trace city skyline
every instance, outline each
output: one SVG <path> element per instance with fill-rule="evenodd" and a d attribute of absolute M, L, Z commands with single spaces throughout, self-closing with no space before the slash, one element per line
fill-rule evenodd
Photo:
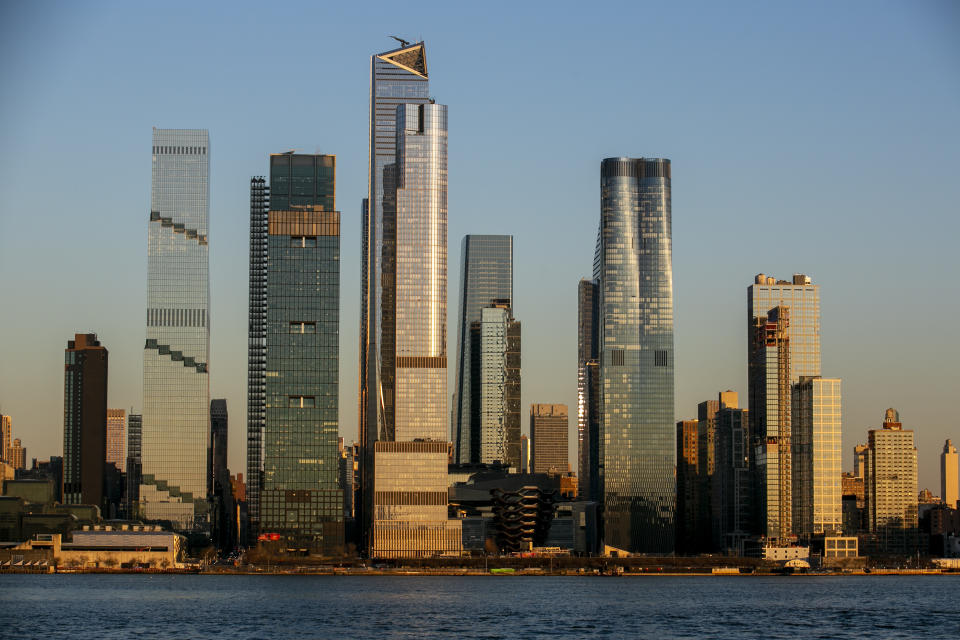
<path fill-rule="evenodd" d="M 601 134 L 594 143 L 575 137 L 574 148 L 586 156 L 583 162 L 563 167 L 565 181 L 576 184 L 562 220 L 569 230 L 553 229 L 552 251 L 545 254 L 523 219 L 538 220 L 545 210 L 521 199 L 500 217 L 479 218 L 471 199 L 480 200 L 470 177 L 483 167 L 485 151 L 453 146 L 473 128 L 489 131 L 450 67 L 473 64 L 447 34 L 424 31 L 439 66 L 436 90 L 455 111 L 451 166 L 461 176 L 450 192 L 459 204 L 451 213 L 451 265 L 460 262 L 452 250 L 465 233 L 500 233 L 516 235 L 517 314 L 525 323 L 523 411 L 533 400 L 576 404 L 576 281 L 587 275 L 598 206 L 596 161 L 617 154 L 660 154 L 690 165 L 677 189 L 675 236 L 684 249 L 675 255 L 677 306 L 677 393 L 675 419 L 693 417 L 697 401 L 727 387 L 747 396 L 741 308 L 719 302 L 724 295 L 742 301 L 742 286 L 756 273 L 808 273 L 824 288 L 823 371 L 844 378 L 844 461 L 883 407 L 897 406 L 916 433 L 921 463 L 920 486 L 937 490 L 936 463 L 944 440 L 954 435 L 944 419 L 948 390 L 956 387 L 956 373 L 944 365 L 956 358 L 956 340 L 944 346 L 933 341 L 933 317 L 950 314 L 953 303 L 935 295 L 930 308 L 925 294 L 951 287 L 943 274 L 956 273 L 956 258 L 941 245 L 957 222 L 942 216 L 954 186 L 933 182 L 948 163 L 937 156 L 952 138 L 950 129 L 937 143 L 925 138 L 927 193 L 903 189 L 915 203 L 885 189 L 887 180 L 868 174 L 867 151 L 916 152 L 916 146 L 899 137 L 888 146 L 843 146 L 841 157 L 851 191 L 834 191 L 833 217 L 806 211 L 815 224 L 836 224 L 833 236 L 816 245 L 750 252 L 766 235 L 749 236 L 749 212 L 769 207 L 772 221 L 786 226 L 797 209 L 815 202 L 778 203 L 762 188 L 741 218 L 712 228 L 710 200 L 697 201 L 696 193 L 720 188 L 693 149 L 707 157 L 724 146 L 715 138 L 694 146 L 648 130 L 619 144 Z M 350 142 L 328 141 L 327 124 L 299 134 L 312 121 L 296 113 L 289 128 L 255 135 L 242 146 L 228 123 L 219 125 L 209 106 L 183 108 L 161 101 L 170 114 L 147 110 L 98 142 L 123 162 L 134 197 L 121 190 L 105 197 L 103 220 L 118 220 L 109 240 L 134 246 L 132 253 L 110 252 L 111 263 L 84 254 L 83 262 L 68 251 L 53 264 L 72 259 L 74 273 L 103 282 L 112 295 L 66 309 L 63 293 L 41 268 L 23 284 L 4 277 L 2 296 L 15 311 L 10 326 L 30 344 L 33 361 L 23 355 L 20 345 L 4 339 L 0 407 L 19 424 L 19 433 L 33 457 L 56 455 L 62 420 L 56 365 L 64 339 L 90 327 L 111 348 L 110 406 L 142 409 L 137 379 L 140 366 L 144 275 L 142 217 L 146 168 L 140 157 L 149 127 L 177 124 L 210 128 L 223 155 L 212 156 L 211 265 L 214 318 L 212 396 L 228 398 L 235 415 L 245 415 L 242 345 L 246 328 L 246 184 L 255 158 L 309 135 L 341 159 L 345 185 L 344 254 L 341 313 L 341 436 L 357 440 L 355 366 L 359 257 L 359 199 L 365 149 L 363 127 L 350 126 Z M 15 273 L 33 260 L 9 239 L 31 232 L 34 223 L 9 217 L 25 200 L 16 186 L 2 198 L 2 273 Z M 813 156 L 811 147 L 792 147 L 796 161 L 766 146 L 777 167 L 761 169 L 782 192 L 801 183 L 795 169 Z M 369 51 L 385 49 L 382 29 L 364 28 L 359 57 L 348 47 L 343 58 L 362 79 Z M 16 100 L 3 108 L 3 139 L 13 142 L 3 164 L 15 178 L 22 172 L 10 162 L 24 143 L 9 127 L 18 112 Z M 914 230 L 894 230 L 894 213 L 905 210 L 944 232 L 924 235 L 920 252 Z M 244 470 L 245 425 L 237 419 L 232 426 L 230 468 Z M 723 242 L 729 251 L 715 250 L 715 271 L 705 270 L 693 255 L 710 248 L 696 237 L 701 234 Z M 800 120 L 800 129 L 827 124 L 837 113 L 820 111 Z M 365 89 L 331 83 L 353 103 L 365 101 Z M 895 340 L 909 320 L 916 335 L 931 337 L 908 344 Z M 470 65 L 475 82 L 493 85 L 497 75 Z M 901 249 L 893 264 L 875 257 L 884 245 Z M 29 297 L 36 286 L 50 286 L 52 303 Z M 89 146 L 83 136 L 61 140 L 51 148 Z M 936 104 L 954 104 L 957 88 L 949 84 Z M 549 186 L 552 178 L 539 169 L 525 180 Z M 447 353 L 454 353 L 452 313 L 448 310 Z M 873 316 L 869 326 L 854 329 L 866 308 Z M 499 170 L 493 176 L 509 191 L 513 180 Z M 863 188 L 870 185 L 892 203 L 886 206 Z M 247 166 L 239 172 L 227 162 L 236 153 Z M 905 310 L 922 305 L 930 312 L 919 319 Z M 501 161 L 504 169 L 520 166 L 520 155 Z M 34 323 L 25 311 L 36 304 L 42 320 Z M 851 106 L 841 121 L 854 130 Z M 27 80 L 5 76 L 23 91 Z M 852 244 L 871 245 L 871 252 L 859 253 Z M 460 283 L 449 278 L 450 301 Z M 849 221 L 829 219 L 852 209 Z M 48 247 L 39 247 L 37 259 L 46 259 Z M 26 121 L 40 123 L 50 110 Z M 816 170 L 814 180 L 834 179 Z M 840 77 L 825 70 L 827 84 Z"/>

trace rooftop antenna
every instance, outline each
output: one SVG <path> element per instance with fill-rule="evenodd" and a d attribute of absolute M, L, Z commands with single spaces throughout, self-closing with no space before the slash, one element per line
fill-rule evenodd
<path fill-rule="evenodd" d="M 400 43 L 402 48 L 406 48 L 411 44 L 407 41 L 403 39 L 392 35 L 388 37 L 390 37 L 396 40 Z"/>

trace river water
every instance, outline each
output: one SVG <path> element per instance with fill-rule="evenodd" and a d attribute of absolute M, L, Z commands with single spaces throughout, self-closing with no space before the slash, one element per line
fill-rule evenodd
<path fill-rule="evenodd" d="M 419 640 L 439 638 L 722 638 L 960 638 L 960 576 L 746 577 L 469 577 L 114 575 L 0 575 L 0 637 L 19 638 L 409 638 Z"/>

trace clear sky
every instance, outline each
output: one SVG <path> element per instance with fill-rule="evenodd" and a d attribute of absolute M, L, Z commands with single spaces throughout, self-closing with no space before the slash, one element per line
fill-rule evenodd
<path fill-rule="evenodd" d="M 249 177 L 267 172 L 267 154 L 292 149 L 336 154 L 342 227 L 341 434 L 355 440 L 359 309 L 360 204 L 367 181 L 369 56 L 394 47 L 389 35 L 426 42 L 432 94 L 449 108 L 449 312 L 453 323 L 461 237 L 467 233 L 507 233 L 515 235 L 515 312 L 523 324 L 523 402 L 576 402 L 576 285 L 590 273 L 599 211 L 599 162 L 609 156 L 658 156 L 672 159 L 677 419 L 695 416 L 697 403 L 731 387 L 746 399 L 746 288 L 759 271 L 784 279 L 803 271 L 821 285 L 823 375 L 844 378 L 844 468 L 850 468 L 853 448 L 893 405 L 919 437 L 921 486 L 939 492 L 938 456 L 946 437 L 960 441 L 955 401 L 960 391 L 960 256 L 960 4 L 951 1 L 746 3 L 642 2 L 335 3 L 58 2 L 6 0 L 0 4 L 0 334 L 0 411 L 11 416 L 31 458 L 62 454 L 63 350 L 75 331 L 96 331 L 110 353 L 109 406 L 140 409 L 152 127 L 210 129 L 211 185 L 212 396 L 229 399 L 231 471 L 244 471 Z"/>

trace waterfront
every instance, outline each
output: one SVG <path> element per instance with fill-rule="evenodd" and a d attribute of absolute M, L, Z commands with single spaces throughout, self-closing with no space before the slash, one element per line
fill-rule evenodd
<path fill-rule="evenodd" d="M 955 638 L 960 632 L 956 609 L 957 581 L 952 576 L 750 577 L 705 577 L 653 576 L 640 579 L 580 577 L 402 577 L 142 575 L 77 575 L 0 575 L 0 610 L 6 613 L 4 636 L 25 638 L 130 637 L 332 638 L 336 637 L 455 638 L 638 637 L 664 638 L 723 637 L 812 638 Z"/>

